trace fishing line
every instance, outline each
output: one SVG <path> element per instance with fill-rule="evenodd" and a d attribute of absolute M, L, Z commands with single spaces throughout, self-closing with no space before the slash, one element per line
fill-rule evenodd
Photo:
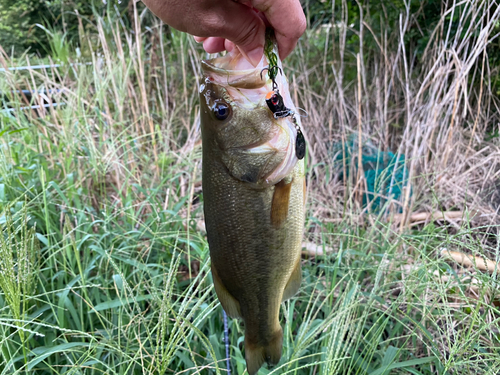
<path fill-rule="evenodd" d="M 225 345 L 226 357 L 227 375 L 231 375 L 230 363 L 229 350 L 229 345 L 228 328 L 228 324 L 227 315 L 225 311 L 223 309 L 224 334 L 224 339 Z"/>
<path fill-rule="evenodd" d="M 306 118 L 308 117 L 308 113 L 305 109 L 298 107 L 297 106 L 297 110 L 296 114 L 300 117 Z"/>

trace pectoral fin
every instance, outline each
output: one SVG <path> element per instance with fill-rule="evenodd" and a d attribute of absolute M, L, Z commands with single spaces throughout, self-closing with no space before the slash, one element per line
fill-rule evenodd
<path fill-rule="evenodd" d="M 231 295 L 224 285 L 219 277 L 215 268 L 212 263 L 211 267 L 214 284 L 215 290 L 218 298 L 223 308 L 229 317 L 233 318 L 242 318 L 240 306 L 239 302 Z"/>
<path fill-rule="evenodd" d="M 288 215 L 289 207 L 290 196 L 293 180 L 287 183 L 283 179 L 280 182 L 276 184 L 272 200 L 271 209 L 271 225 L 276 229 L 280 227 L 285 221 Z"/>
<path fill-rule="evenodd" d="M 285 288 L 283 293 L 282 302 L 294 296 L 297 292 L 299 290 L 302 278 L 301 267 L 300 259 L 299 259 L 291 275 Z"/>

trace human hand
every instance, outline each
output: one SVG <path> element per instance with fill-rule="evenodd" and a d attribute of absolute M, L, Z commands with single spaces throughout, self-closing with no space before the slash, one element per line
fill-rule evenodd
<path fill-rule="evenodd" d="M 255 66 L 259 63 L 262 57 L 265 40 L 266 21 L 274 29 L 279 49 L 280 57 L 283 59 L 288 56 L 305 30 L 306 22 L 299 0 L 242 0 L 238 2 L 234 0 L 142 0 L 147 7 L 167 24 L 176 29 L 196 36 L 195 39 L 199 42 L 203 42 L 204 49 L 209 53 L 214 53 L 226 50 L 231 50 L 236 45 L 245 57 Z"/>

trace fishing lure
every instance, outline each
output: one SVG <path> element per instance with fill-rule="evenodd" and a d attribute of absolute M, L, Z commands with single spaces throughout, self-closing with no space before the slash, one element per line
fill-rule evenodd
<path fill-rule="evenodd" d="M 263 71 L 267 70 L 273 85 L 273 90 L 267 93 L 266 98 L 266 103 L 273 114 L 274 118 L 277 119 L 291 116 L 297 132 L 295 148 L 296 155 L 299 160 L 304 158 L 306 150 L 306 142 L 299 125 L 298 125 L 295 112 L 285 106 L 283 98 L 280 93 L 275 79 L 278 71 L 282 70 L 277 66 L 273 66 L 269 68 L 264 68 L 261 72 L 261 77 Z"/>
<path fill-rule="evenodd" d="M 284 103 L 283 97 L 279 93 L 279 91 L 270 91 L 266 96 L 266 102 L 269 108 L 273 113 L 273 114 L 276 119 L 293 115 L 293 111 L 286 107 Z"/>

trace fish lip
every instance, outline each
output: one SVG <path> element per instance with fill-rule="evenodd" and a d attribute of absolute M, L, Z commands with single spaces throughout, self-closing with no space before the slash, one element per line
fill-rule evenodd
<path fill-rule="evenodd" d="M 263 70 L 259 68 L 258 68 L 239 70 L 229 70 L 222 68 L 219 67 L 212 63 L 212 61 L 217 60 L 217 58 L 209 60 L 202 60 L 201 62 L 203 70 L 208 70 L 208 71 L 222 75 L 241 75 L 251 73 L 253 72 Z"/>
<path fill-rule="evenodd" d="M 264 87 L 267 83 L 266 79 L 262 77 L 261 73 L 263 68 L 258 68 L 239 70 L 229 70 L 218 67 L 210 61 L 214 60 L 201 60 L 202 71 L 211 73 L 219 78 L 218 83 L 225 84 L 231 87 L 249 89 L 256 89 Z"/>

